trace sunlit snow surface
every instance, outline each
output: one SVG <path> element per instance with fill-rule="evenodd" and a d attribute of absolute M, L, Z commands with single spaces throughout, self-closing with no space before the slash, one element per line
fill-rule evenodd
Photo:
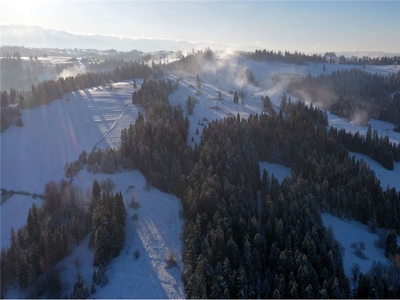
<path fill-rule="evenodd" d="M 78 158 L 80 153 L 85 149 L 88 153 L 96 145 L 102 147 L 118 145 L 121 131 L 136 119 L 139 108 L 131 103 L 131 97 L 134 90 L 132 82 L 114 84 L 113 90 L 105 87 L 98 87 L 71 93 L 63 99 L 58 100 L 34 109 L 26 110 L 21 110 L 24 126 L 20 128 L 12 126 L 1 135 L 1 187 L 10 190 L 20 190 L 41 193 L 46 182 L 52 179 L 60 179 L 64 176 L 63 169 L 65 163 L 74 161 Z"/>
<path fill-rule="evenodd" d="M 91 296 L 98 298 L 156 298 L 160 299 L 171 298 L 184 298 L 183 284 L 181 280 L 183 265 L 181 260 L 183 247 L 181 232 L 183 224 L 180 200 L 172 195 L 164 193 L 154 188 L 146 190 L 146 180 L 140 172 L 136 171 L 124 172 L 113 174 L 93 174 L 82 170 L 74 179 L 74 184 L 85 190 L 90 190 L 94 179 L 100 181 L 106 178 L 111 178 L 116 185 L 114 190 L 122 192 L 127 211 L 125 246 L 118 257 L 113 260 L 106 268 L 106 275 L 109 281 L 107 285 L 102 288 L 98 287 L 97 293 Z M 58 264 L 62 271 L 62 278 L 72 289 L 76 274 L 76 270 L 73 263 L 78 258 L 82 264 L 80 271 L 86 283 L 90 288 L 93 271 L 92 263 L 94 254 L 86 247 L 88 242 L 86 239 L 75 252 Z M 166 259 L 169 253 L 173 254 L 178 263 L 178 267 L 166 268 Z M 137 210 L 128 207 L 132 197 L 132 192 L 140 206 Z M 137 260 L 133 254 L 138 249 L 140 256 Z M 137 220 L 132 220 L 132 216 L 137 214 Z"/>

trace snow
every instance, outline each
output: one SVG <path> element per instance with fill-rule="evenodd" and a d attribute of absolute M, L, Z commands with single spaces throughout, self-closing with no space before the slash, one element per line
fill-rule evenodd
<path fill-rule="evenodd" d="M 20 128 L 12 126 L 1 135 L 1 187 L 6 189 L 42 193 L 46 182 L 52 179 L 57 181 L 64 177 L 64 163 L 76 160 L 83 150 L 90 152 L 93 147 L 117 147 L 120 142 L 120 131 L 134 122 L 141 108 L 131 103 L 131 95 L 134 90 L 132 81 L 113 83 L 113 90 L 109 86 L 91 88 L 71 93 L 49 104 L 30 110 L 21 110 L 24 126 Z M 126 231 L 126 244 L 119 256 L 105 268 L 109 283 L 90 297 L 99 298 L 185 298 L 181 277 L 183 268 L 181 231 L 183 224 L 180 214 L 182 209 L 179 199 L 153 188 L 146 190 L 146 180 L 140 172 L 134 171 L 111 174 L 93 174 L 83 170 L 74 178 L 73 183 L 84 190 L 90 191 L 93 179 L 111 178 L 116 186 L 114 191 L 122 191 L 127 210 Z M 285 80 L 289 77 L 304 76 L 309 72 L 314 76 L 339 70 L 362 66 L 330 64 L 326 63 L 326 72 L 322 70 L 322 63 L 301 66 L 281 63 L 258 62 L 228 53 L 217 53 L 218 61 L 205 64 L 199 74 L 201 82 L 200 95 L 196 95 L 196 73 L 174 71 L 166 76 L 174 81 L 182 76 L 178 90 L 168 96 L 172 105 L 180 104 L 186 112 L 186 100 L 190 94 L 198 100 L 192 116 L 188 116 L 190 123 L 188 144 L 199 143 L 202 129 L 211 121 L 238 115 L 245 119 L 251 114 L 261 114 L 263 104 L 260 97 L 268 94 L 275 110 L 278 112 L 282 95 L 285 91 Z M 365 240 L 367 248 L 365 252 L 371 260 L 359 262 L 364 265 L 383 255 L 381 250 L 374 251 L 373 242 L 377 237 L 369 233 L 364 225 L 354 222 L 346 222 L 336 218 L 323 215 L 324 225 L 334 225 L 336 238 L 346 247 L 345 268 L 347 273 L 353 262 L 359 260 L 347 250 L 352 242 Z M 88 241 L 87 237 L 73 253 L 58 264 L 64 284 L 63 296 L 71 292 L 78 268 L 89 289 L 93 272 L 93 252 L 87 247 Z M 41 205 L 41 200 L 28 196 L 14 195 L 1 205 L 1 247 L 9 245 L 10 227 L 18 228 L 25 224 L 28 212 L 32 204 Z M 387 184 L 394 185 L 399 177 L 399 166 L 397 162 L 394 171 L 385 171 L 368 158 L 363 158 L 375 171 L 383 186 Z M 277 164 L 260 162 L 260 171 L 266 169 L 281 182 L 287 176 L 291 176 L 291 169 Z M 365 134 L 367 127 L 353 124 L 329 113 L 329 125 Z M 391 141 L 400 141 L 400 134 L 392 131 L 394 125 L 371 119 L 372 129 L 377 129 L 380 135 L 388 134 Z M 396 71 L 392 66 L 366 66 L 365 70 L 373 73 L 388 74 Z M 251 69 L 256 80 L 261 82 L 259 87 L 248 84 L 244 76 L 246 69 Z M 170 251 L 178 261 L 178 267 L 166 269 L 165 260 Z M 232 91 L 241 91 L 248 93 L 243 102 L 234 104 Z M 136 211 L 128 207 L 133 190 L 140 207 Z M 270 78 L 278 74 L 284 81 L 275 84 Z M 8 296 L 17 295 L 18 291 L 10 289 Z M 136 260 L 133 255 L 137 249 L 141 256 Z M 216 99 L 219 91 L 222 95 L 222 100 Z M 143 80 L 136 79 L 139 88 Z M 131 219 L 137 213 L 138 220 Z M 200 135 L 195 134 L 197 128 Z"/>
<path fill-rule="evenodd" d="M 363 126 L 342 118 L 338 117 L 338 116 L 328 112 L 328 117 L 329 127 L 334 127 L 338 129 L 338 130 L 343 129 L 354 134 L 358 131 L 360 134 L 365 136 L 368 130 L 368 126 Z M 374 119 L 370 119 L 369 121 L 372 131 L 377 130 L 379 136 L 388 136 L 390 142 L 397 144 L 400 142 L 400 133 L 393 131 L 395 125 L 391 123 L 379 120 Z"/>
<path fill-rule="evenodd" d="M 136 118 L 139 108 L 131 103 L 131 95 L 134 90 L 132 82 L 115 83 L 113 91 L 105 87 L 97 87 L 68 94 L 65 98 L 70 100 L 61 99 L 34 109 L 26 110 L 21 110 L 24 126 L 20 128 L 12 126 L 0 136 L 2 140 L 1 148 L 2 152 L 1 169 L 1 187 L 10 190 L 20 190 L 39 193 L 43 190 L 45 183 L 52 179 L 60 179 L 64 176 L 63 169 L 66 162 L 70 162 L 77 159 L 83 150 L 90 152 L 95 145 L 103 148 L 109 146 L 116 147 L 119 142 L 120 134 L 122 129 L 129 126 Z"/>
<path fill-rule="evenodd" d="M 82 150 L 89 152 L 95 145 L 102 148 L 119 146 L 120 140 L 120 131 L 135 121 L 140 107 L 131 104 L 131 95 L 134 90 L 132 81 L 113 84 L 113 89 L 106 87 L 98 87 L 74 92 L 47 105 L 29 110 L 22 110 L 22 118 L 25 124 L 23 128 L 11 127 L 2 135 L 1 187 L 10 190 L 20 190 L 41 193 L 46 182 L 52 179 L 59 180 L 64 177 L 63 170 L 64 164 L 77 159 Z M 109 282 L 104 288 L 98 288 L 95 298 L 184 298 L 184 289 L 181 280 L 183 265 L 182 260 L 182 242 L 180 238 L 183 223 L 180 218 L 181 204 L 175 196 L 163 193 L 156 189 L 144 190 L 146 181 L 138 171 L 113 174 L 92 174 L 81 170 L 72 182 L 85 191 L 90 191 L 94 178 L 101 180 L 109 177 L 116 183 L 115 191 L 122 191 L 126 205 L 129 205 L 131 190 L 129 186 L 134 185 L 135 199 L 141 204 L 137 212 L 127 207 L 126 236 L 126 245 L 119 256 L 107 266 L 106 272 Z M 64 285 L 63 295 L 68 295 L 72 290 L 78 268 L 89 289 L 93 272 L 93 253 L 88 247 L 88 236 L 72 253 L 57 265 Z M 25 224 L 28 212 L 33 202 L 40 206 L 41 200 L 15 194 L 1 205 L 1 235 L 2 246 L 8 246 L 11 227 L 17 229 Z M 171 252 L 178 262 L 178 267 L 165 269 L 165 260 Z M 133 254 L 138 249 L 140 253 L 139 259 L 134 259 Z M 13 295 L 17 292 L 11 288 L 8 295 Z M 131 219 L 134 214 L 138 215 L 137 222 Z M 143 80 L 136 79 L 139 88 Z"/>
<path fill-rule="evenodd" d="M 268 95 L 276 112 L 279 112 L 281 97 L 290 78 L 305 76 L 309 73 L 314 77 L 323 74 L 328 75 L 335 71 L 355 68 L 363 69 L 362 65 L 344 65 L 332 63 L 310 63 L 306 65 L 298 65 L 275 62 L 259 62 L 227 52 L 216 52 L 217 61 L 205 62 L 199 72 L 173 71 L 165 77 L 174 81 L 180 78 L 179 90 L 168 96 L 172 105 L 181 105 L 186 111 L 186 102 L 189 95 L 199 100 L 194 109 L 194 114 L 188 117 L 190 121 L 189 136 L 189 144 L 199 143 L 202 128 L 213 120 L 219 120 L 225 117 L 236 116 L 239 112 L 241 117 L 247 119 L 250 114 L 261 114 L 263 104 L 260 97 Z M 394 125 L 379 120 L 371 120 L 372 129 L 378 129 L 380 135 L 389 134 L 390 139 L 400 141 L 400 134 L 393 132 Z M 330 125 L 340 128 L 351 128 L 356 131 L 363 129 L 366 133 L 367 127 L 357 126 L 332 114 L 328 114 Z M 364 71 L 386 75 L 398 72 L 397 68 L 390 66 L 366 66 Z M 234 104 L 232 91 L 241 91 L 245 91 L 247 95 L 242 103 Z M 259 83 L 258 87 L 247 83 L 245 72 L 247 68 L 251 70 L 255 78 Z M 275 82 L 271 79 L 275 74 L 281 78 L 281 82 Z M 197 89 L 196 79 L 198 73 L 202 85 Z M 222 100 L 216 99 L 219 91 L 222 95 Z M 293 102 L 298 101 L 295 97 L 291 96 Z M 201 91 L 201 95 L 196 95 L 197 90 Z M 197 128 L 200 135 L 195 134 Z M 325 64 L 326 71 L 322 71 Z"/>
<path fill-rule="evenodd" d="M 268 171 L 270 178 L 273 173 L 273 175 L 281 184 L 287 175 L 289 178 L 291 175 L 291 168 L 278 164 L 274 163 L 263 162 L 259 162 L 260 169 L 260 170 L 261 177 L 264 169 Z"/>
<path fill-rule="evenodd" d="M 17 230 L 26 224 L 29 210 L 35 202 L 37 207 L 40 207 L 42 203 L 42 200 L 38 198 L 34 199 L 30 196 L 15 194 L 9 198 L 4 202 L 0 205 L 1 221 L 1 248 L 5 248 L 10 246 L 10 238 L 11 228 L 14 228 L 15 235 L 17 232 Z"/>
<path fill-rule="evenodd" d="M 386 189 L 388 185 L 390 187 L 395 187 L 398 192 L 400 189 L 400 162 L 394 162 L 394 170 L 386 170 L 381 164 L 367 156 L 356 152 L 349 152 L 350 157 L 354 156 L 358 159 L 364 160 L 375 173 L 375 174 L 380 180 L 382 189 Z M 328 127 L 336 127 L 338 130 L 343 129 L 354 134 L 357 132 L 360 134 L 365 136 L 368 130 L 367 126 L 358 125 L 328 112 L 328 120 L 329 124 Z M 400 143 L 400 133 L 393 131 L 394 124 L 379 120 L 371 119 L 369 121 L 372 131 L 377 130 L 379 137 L 388 136 L 390 142 L 394 144 Z"/>
<path fill-rule="evenodd" d="M 369 166 L 375 173 L 376 177 L 380 179 L 381 187 L 385 190 L 388 186 L 391 188 L 395 187 L 397 191 L 400 191 L 400 162 L 394 162 L 394 170 L 387 170 L 378 162 L 365 155 L 359 153 L 353 152 L 349 152 L 349 157 L 355 156 L 357 159 L 362 160 L 369 165 Z"/>
<path fill-rule="evenodd" d="M 93 267 L 93 261 L 94 251 L 88 247 L 89 243 L 89 234 L 75 249 L 73 253 L 66 257 L 60 262 L 54 268 L 59 271 L 60 278 L 63 284 L 63 287 L 61 295 L 62 297 L 70 295 L 73 290 L 75 279 L 78 272 L 80 273 L 89 291 L 91 287 L 94 268 Z"/>
<path fill-rule="evenodd" d="M 335 237 L 344 248 L 343 261 L 344 270 L 347 276 L 351 279 L 351 269 L 354 264 L 359 264 L 361 273 L 366 273 L 374 261 L 386 264 L 391 263 L 384 255 L 384 250 L 377 248 L 374 244 L 378 237 L 377 235 L 369 232 L 367 226 L 359 222 L 350 220 L 344 220 L 327 213 L 321 214 L 323 223 L 326 228 L 332 227 Z M 365 248 L 364 253 L 368 259 L 362 259 L 353 254 L 353 250 L 350 245 L 355 242 L 357 243 L 361 241 L 365 242 Z"/>
<path fill-rule="evenodd" d="M 98 291 L 93 296 L 97 298 L 174 298 L 184 298 L 184 289 L 181 280 L 183 267 L 182 256 L 183 244 L 181 238 L 181 232 L 184 221 L 180 218 L 182 207 L 179 199 L 172 195 L 164 193 L 154 188 L 146 191 L 146 180 L 139 171 L 122 172 L 110 175 L 102 173 L 93 174 L 82 170 L 74 179 L 74 184 L 84 190 L 91 189 L 94 178 L 100 182 L 104 179 L 111 178 L 115 184 L 114 190 L 122 192 L 127 211 L 126 228 L 126 243 L 119 256 L 112 261 L 106 268 L 106 275 L 109 281 L 107 285 L 102 288 L 98 287 Z M 85 239 L 84 246 L 77 249 L 71 257 L 65 259 L 61 265 L 65 266 L 65 261 L 72 261 L 76 258 L 84 258 L 92 263 L 93 256 L 87 246 L 87 241 Z M 88 287 L 90 288 L 93 269 L 90 263 L 80 267 L 84 270 L 82 275 Z M 77 271 L 71 271 L 71 265 L 63 274 L 63 279 L 72 285 Z M 165 260 L 170 252 L 177 259 L 178 267 L 167 269 Z M 135 199 L 141 206 L 136 210 L 128 207 L 132 197 L 130 193 L 134 193 Z M 137 249 L 141 256 L 136 260 L 133 255 Z M 138 220 L 132 220 L 132 216 L 137 214 Z"/>

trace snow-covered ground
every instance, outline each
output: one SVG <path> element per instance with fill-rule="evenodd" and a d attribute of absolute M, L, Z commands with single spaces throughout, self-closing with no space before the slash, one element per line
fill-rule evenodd
<path fill-rule="evenodd" d="M 58 180 L 64 177 L 63 170 L 64 164 L 77 159 L 82 150 L 89 152 L 93 146 L 104 147 L 114 147 L 119 145 L 120 131 L 134 122 L 140 108 L 131 104 L 131 95 L 134 90 L 132 82 L 114 83 L 112 90 L 105 87 L 97 87 L 72 93 L 63 99 L 54 101 L 49 105 L 30 110 L 22 110 L 22 118 L 25 124 L 22 128 L 12 127 L 2 134 L 1 187 L 10 190 L 20 190 L 41 193 L 46 182 L 51 179 Z M 121 190 L 127 205 L 126 244 L 119 257 L 107 266 L 106 273 L 109 281 L 106 287 L 98 290 L 94 296 L 98 298 L 184 298 L 184 289 L 181 280 L 183 265 L 181 260 L 182 254 L 180 201 L 174 196 L 152 189 L 145 191 L 145 178 L 138 172 L 127 172 L 110 175 L 89 173 L 82 170 L 74 179 L 74 183 L 85 191 L 90 190 L 94 178 L 100 180 L 108 176 L 116 183 L 115 191 Z M 86 238 L 73 253 L 58 264 L 65 290 L 62 295 L 68 295 L 71 291 L 78 268 L 89 289 L 91 284 L 93 253 L 88 248 L 88 238 Z M 29 196 L 15 195 L 5 201 L 1 206 L 1 236 L 2 248 L 9 245 L 10 232 L 12 227 L 16 230 L 25 224 L 31 204 L 41 205 L 41 200 L 33 199 Z M 170 252 L 176 259 L 179 266 L 167 269 L 165 260 Z M 141 206 L 135 211 L 128 207 L 132 191 Z M 137 249 L 141 256 L 136 260 L 133 255 Z M 18 295 L 17 291 L 10 289 L 10 295 Z M 135 213 L 139 217 L 136 221 L 131 218 Z M 139 87 L 142 81 L 137 79 Z"/>
<path fill-rule="evenodd" d="M 377 178 L 379 178 L 381 186 L 384 190 L 389 186 L 390 188 L 394 187 L 398 191 L 400 191 L 400 162 L 394 162 L 394 170 L 387 170 L 378 162 L 365 155 L 359 153 L 353 152 L 349 152 L 349 157 L 355 156 L 357 159 L 362 160 L 368 164 L 370 168 L 374 171 Z"/>
<path fill-rule="evenodd" d="M 12 126 L 1 135 L 1 187 L 10 190 L 21 190 L 33 193 L 41 193 L 46 182 L 52 179 L 61 179 L 64 175 L 63 168 L 66 162 L 70 162 L 77 159 L 83 150 L 90 152 L 94 146 L 105 147 L 118 145 L 121 131 L 136 119 L 139 108 L 131 103 L 131 96 L 134 90 L 132 82 L 115 83 L 113 91 L 105 87 L 97 87 L 68 94 L 65 98 L 37 108 L 28 110 L 21 110 L 24 126 L 20 128 Z M 138 81 L 138 86 L 142 83 Z M 64 100 L 68 97 L 69 101 Z"/>
<path fill-rule="evenodd" d="M 343 261 L 344 270 L 348 277 L 351 278 L 351 269 L 354 264 L 359 264 L 361 273 L 366 273 L 374 261 L 378 262 L 379 261 L 385 264 L 390 262 L 384 255 L 384 250 L 377 248 L 374 244 L 378 237 L 377 235 L 369 232 L 367 226 L 356 221 L 350 220 L 344 220 L 327 213 L 321 214 L 323 223 L 326 228 L 332 227 L 335 237 L 344 248 Z M 361 241 L 365 243 L 365 250 L 362 252 L 366 255 L 367 259 L 362 259 L 352 253 L 355 250 L 350 245 Z"/>
<path fill-rule="evenodd" d="M 30 196 L 16 194 L 7 199 L 5 202 L 0 205 L 1 221 L 1 248 L 10 246 L 10 236 L 11 228 L 14 228 L 16 234 L 18 229 L 26 224 L 28 214 L 29 210 L 35 202 L 37 207 L 40 207 L 42 203 L 42 200 L 38 198 L 34 199 Z"/>
<path fill-rule="evenodd" d="M 368 130 L 368 126 L 363 126 L 339 117 L 338 116 L 328 112 L 328 117 L 329 127 L 336 127 L 338 130 L 343 129 L 354 134 L 357 132 L 365 136 Z M 400 141 L 400 133 L 393 131 L 395 125 L 391 123 L 379 120 L 374 119 L 370 119 L 369 122 L 371 126 L 372 131 L 377 130 L 379 136 L 388 136 L 390 142 L 398 144 Z"/>
<path fill-rule="evenodd" d="M 309 73 L 313 76 L 324 74 L 328 75 L 335 71 L 356 68 L 363 69 L 362 65 L 345 65 L 330 63 L 310 63 L 306 65 L 298 65 L 275 62 L 259 62 L 231 53 L 221 52 L 216 54 L 217 62 L 206 62 L 198 73 L 192 73 L 180 71 L 175 71 L 166 76 L 174 81 L 181 77 L 179 90 L 168 96 L 172 105 L 181 104 L 182 108 L 186 109 L 186 102 L 189 95 L 199 100 L 194 109 L 194 114 L 188 117 L 190 121 L 189 136 L 189 144 L 199 143 L 202 129 L 210 121 L 239 114 L 242 118 L 246 118 L 251 114 L 261 114 L 263 104 L 260 97 L 268 95 L 275 110 L 279 111 L 281 99 L 290 78 L 304 76 Z M 400 141 L 400 134 L 393 131 L 394 125 L 379 120 L 370 120 L 372 130 L 377 129 L 380 135 L 389 135 L 391 141 Z M 329 125 L 339 128 L 344 128 L 353 132 L 359 131 L 365 134 L 367 127 L 354 124 L 329 113 Z M 381 74 L 390 74 L 398 72 L 398 68 L 391 66 L 366 66 L 364 71 Z M 245 70 L 252 70 L 255 80 L 259 82 L 259 86 L 255 86 L 246 82 Z M 247 95 L 244 99 L 237 104 L 233 102 L 233 91 L 244 91 Z M 277 82 L 272 80 L 272 76 L 279 76 L 281 80 Z M 200 88 L 197 88 L 197 74 L 200 79 Z M 218 92 L 221 92 L 222 99 L 218 100 Z M 292 101 L 299 100 L 292 96 Z M 194 134 L 198 128 L 199 135 Z M 326 71 L 322 71 L 325 64 Z M 199 90 L 200 94 L 196 95 Z"/>
<path fill-rule="evenodd" d="M 117 147 L 120 142 L 120 131 L 134 122 L 140 108 L 131 104 L 133 82 L 114 83 L 112 90 L 108 87 L 96 87 L 71 93 L 65 98 L 31 110 L 21 110 L 24 127 L 20 128 L 12 126 L 1 135 L 1 187 L 6 189 L 42 193 L 45 183 L 51 179 L 58 180 L 64 177 L 64 163 L 76 160 L 83 150 L 91 151 L 92 147 Z M 119 173 L 110 175 L 89 173 L 81 170 L 74 179 L 74 184 L 85 190 L 90 189 L 94 178 L 100 180 L 109 176 L 116 184 L 115 191 L 122 191 L 125 203 L 129 205 L 132 189 L 140 206 L 136 211 L 127 207 L 126 244 L 120 255 L 107 266 L 106 273 L 110 283 L 93 294 L 97 298 L 180 298 L 185 296 L 181 276 L 183 266 L 181 261 L 182 243 L 180 238 L 182 223 L 180 216 L 181 205 L 178 198 L 155 189 L 145 190 L 145 178 L 137 171 Z M 260 97 L 268 94 L 277 112 L 284 92 L 284 80 L 277 85 L 270 78 L 275 75 L 285 78 L 306 75 L 309 71 L 313 76 L 356 67 L 351 65 L 325 64 L 325 72 L 322 63 L 303 66 L 268 62 L 258 62 L 231 54 L 218 53 L 219 60 L 212 64 L 205 64 L 199 74 L 201 82 L 200 95 L 196 95 L 196 74 L 176 71 L 165 76 L 174 80 L 181 76 L 179 90 L 168 96 L 172 105 L 180 104 L 185 111 L 188 95 L 195 97 L 198 101 L 194 109 L 194 114 L 190 116 L 189 144 L 199 143 L 202 127 L 214 120 L 239 114 L 246 119 L 250 113 L 261 113 L 263 104 Z M 1 205 L 1 243 L 8 246 L 11 226 L 16 230 L 26 222 L 27 214 L 33 202 L 39 205 L 41 201 L 27 196 L 14 195 Z M 89 289 L 93 270 L 91 263 L 93 255 L 87 246 L 87 237 L 75 251 L 58 265 L 65 285 L 65 295 L 71 291 L 78 267 Z M 265 168 L 281 182 L 285 176 L 291 176 L 291 169 L 280 165 L 260 162 L 260 172 Z M 329 125 L 366 134 L 367 127 L 356 126 L 329 113 Z M 371 127 L 383 135 L 389 134 L 391 141 L 400 141 L 400 134 L 391 131 L 393 127 L 371 119 Z M 338 220 L 332 223 L 339 228 L 345 228 L 334 232 L 340 241 L 349 236 L 346 226 L 354 224 Z M 397 72 L 393 66 L 366 66 L 367 71 L 383 74 Z M 375 171 L 384 186 L 384 176 L 392 180 L 389 185 L 399 178 L 399 163 L 391 175 Z M 170 251 L 178 261 L 178 268 L 165 269 L 165 259 Z M 256 80 L 261 83 L 258 87 L 248 84 L 245 79 L 245 69 L 251 69 Z M 248 95 L 238 104 L 234 104 L 232 92 L 242 90 Z M 365 237 L 361 234 L 369 234 L 366 228 L 358 227 L 360 232 L 356 232 L 357 242 Z M 373 247 L 366 243 L 367 249 L 366 253 L 372 262 L 376 254 L 368 252 Z M 329 226 L 329 217 L 323 217 L 325 226 Z M 136 260 L 133 255 L 137 249 L 141 256 Z M 222 100 L 217 100 L 218 92 L 222 94 Z M 143 81 L 137 79 L 138 89 Z M 374 163 L 365 158 L 372 168 Z M 137 213 L 137 221 L 131 218 Z M 199 136 L 195 133 L 198 128 Z"/>
<path fill-rule="evenodd" d="M 274 163 L 263 162 L 259 162 L 261 177 L 264 169 L 268 171 L 270 178 L 273 173 L 274 177 L 279 181 L 280 184 L 284 180 L 286 176 L 290 177 L 291 175 L 291 168 L 286 167 L 282 165 Z"/>
<path fill-rule="evenodd" d="M 93 174 L 82 170 L 74 179 L 74 184 L 85 191 L 90 189 L 95 178 L 100 182 L 107 178 L 111 178 L 115 184 L 114 192 L 122 191 L 127 210 L 125 246 L 118 257 L 113 260 L 106 268 L 106 275 L 109 281 L 103 288 L 97 287 L 97 292 L 90 297 L 103 298 L 156 298 L 160 299 L 171 298 L 175 299 L 184 298 L 184 289 L 181 280 L 183 267 L 182 256 L 183 244 L 181 238 L 181 232 L 184 221 L 180 218 L 182 207 L 179 199 L 172 195 L 164 193 L 154 188 L 146 190 L 146 180 L 139 171 L 122 172 L 114 174 Z M 61 272 L 61 278 L 64 283 L 65 293 L 69 294 L 72 290 L 78 268 L 76 268 L 76 260 L 79 260 L 79 270 L 89 290 L 92 282 L 93 266 L 93 253 L 88 247 L 88 238 L 86 238 L 74 252 L 57 265 Z M 178 267 L 166 268 L 166 258 L 170 252 L 176 259 Z M 133 194 L 140 207 L 136 210 L 128 207 Z M 140 256 L 137 260 L 133 254 L 138 249 Z M 137 214 L 137 220 L 132 219 Z"/>

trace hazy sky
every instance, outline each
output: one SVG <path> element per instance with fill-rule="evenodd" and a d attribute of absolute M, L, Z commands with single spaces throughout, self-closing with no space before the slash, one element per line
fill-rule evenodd
<path fill-rule="evenodd" d="M 341 51 L 377 51 L 400 52 L 400 1 L 279 1 L 122 1 L 73 1 L 1 0 L 1 23 L 37 25 L 78 33 L 92 33 L 136 37 L 160 38 L 193 41 L 203 41 L 233 45 L 255 45 L 266 49 L 308 52 Z"/>

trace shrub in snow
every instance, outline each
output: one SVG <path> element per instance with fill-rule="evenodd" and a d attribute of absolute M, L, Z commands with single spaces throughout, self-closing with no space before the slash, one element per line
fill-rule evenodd
<path fill-rule="evenodd" d="M 140 253 L 139 250 L 136 250 L 133 254 L 134 258 L 137 259 L 140 257 Z"/>
<path fill-rule="evenodd" d="M 365 248 L 365 243 L 363 241 L 359 241 L 358 243 L 355 242 L 351 244 L 351 248 L 355 249 L 354 250 L 352 253 L 358 257 L 365 260 L 368 259 L 369 259 L 365 254 L 363 251 L 364 251 L 366 247 Z"/>
<path fill-rule="evenodd" d="M 176 259 L 170 251 L 166 259 L 166 268 L 178 267 L 176 266 L 178 265 Z"/>
<path fill-rule="evenodd" d="M 135 209 L 135 210 L 139 208 L 140 205 L 135 199 L 133 192 L 131 194 L 131 201 L 129 205 L 129 207 Z"/>
<path fill-rule="evenodd" d="M 25 126 L 24 125 L 22 121 L 21 117 L 18 117 L 15 122 L 15 125 L 19 127 Z"/>
<path fill-rule="evenodd" d="M 114 189 L 115 185 L 115 184 L 111 178 L 107 178 L 103 180 L 102 180 L 100 184 L 101 188 L 105 191 L 112 191 Z"/>

